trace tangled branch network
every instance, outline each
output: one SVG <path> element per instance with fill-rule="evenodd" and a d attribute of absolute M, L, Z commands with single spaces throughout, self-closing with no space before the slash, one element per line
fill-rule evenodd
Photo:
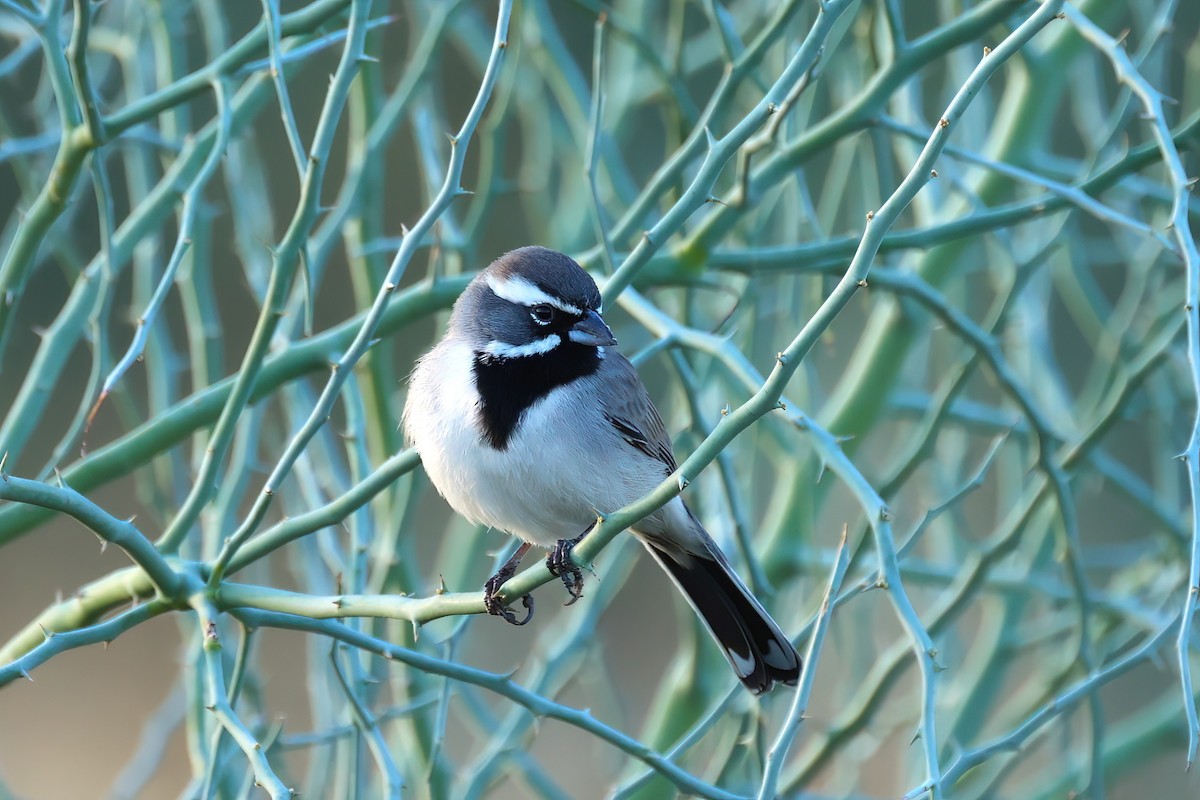
<path fill-rule="evenodd" d="M 1002 0 L 931 4 L 880 0 L 639 2 L 470 0 L 146 3 L 129 0 L 0 0 L 0 796 L 89 796 L 108 783 L 111 796 L 275 797 L 932 797 L 1192 796 L 1198 744 L 1196 608 L 1200 592 L 1200 263 L 1195 237 L 1200 116 L 1200 14 L 1187 4 Z M 504 537 L 451 516 L 397 432 L 408 372 L 473 274 L 500 253 L 532 242 L 568 252 L 596 277 L 624 351 L 638 365 L 673 436 L 680 469 L 640 502 L 602 517 L 572 555 L 596 574 L 583 601 L 516 630 L 485 617 L 481 583 L 507 556 Z M 740 688 L 686 608 L 676 616 L 622 531 L 682 492 L 805 657 L 800 685 L 756 699 Z M 503 585 L 509 602 L 554 580 L 538 563 Z M 82 767 L 77 772 L 39 769 L 51 748 Z M 99 684 L 116 703 L 102 712 L 85 698 Z"/>

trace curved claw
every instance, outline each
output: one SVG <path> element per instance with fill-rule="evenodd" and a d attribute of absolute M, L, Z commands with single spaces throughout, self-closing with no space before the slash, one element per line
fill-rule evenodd
<path fill-rule="evenodd" d="M 550 573 L 560 578 L 570 598 L 563 606 L 571 606 L 583 596 L 583 572 L 574 562 L 572 558 L 572 551 L 574 547 L 584 536 L 582 535 L 573 539 L 566 539 L 558 540 L 548 553 L 546 559 L 546 565 Z"/>
<path fill-rule="evenodd" d="M 532 595 L 526 594 L 521 597 L 522 606 L 528 611 L 523 619 L 519 620 L 509 608 L 502 603 L 498 595 L 501 587 L 508 577 L 498 573 L 488 580 L 484 586 L 484 605 L 488 614 L 501 617 L 507 622 L 516 626 L 523 626 L 531 620 L 534 614 L 534 601 Z"/>
<path fill-rule="evenodd" d="M 491 615 L 500 617 L 509 623 L 516 626 L 523 626 L 531 620 L 534 614 L 534 601 L 531 595 L 526 594 L 521 597 L 522 605 L 527 611 L 524 619 L 518 620 L 516 616 L 507 606 L 503 604 L 498 596 L 499 591 L 505 582 L 514 575 L 521 560 L 530 547 L 529 543 L 523 543 L 495 575 L 488 579 L 483 588 L 485 610 Z"/>

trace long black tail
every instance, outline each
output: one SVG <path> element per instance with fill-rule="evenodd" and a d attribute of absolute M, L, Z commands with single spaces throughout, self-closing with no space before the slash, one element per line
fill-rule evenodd
<path fill-rule="evenodd" d="M 643 543 L 683 592 L 721 648 L 740 680 L 757 695 L 769 690 L 776 681 L 790 685 L 798 681 L 803 661 L 786 636 L 753 596 L 720 554 L 707 557 L 676 550 L 670 552 L 655 545 L 652 540 L 643 539 Z"/>

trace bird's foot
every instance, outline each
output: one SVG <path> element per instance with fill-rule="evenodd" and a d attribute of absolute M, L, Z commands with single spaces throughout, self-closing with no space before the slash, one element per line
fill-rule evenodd
<path fill-rule="evenodd" d="M 483 598 L 486 611 L 489 615 L 499 616 L 509 623 L 516 626 L 522 626 L 526 624 L 532 619 L 534 612 L 534 601 L 531 595 L 526 594 L 521 597 L 522 606 L 528 611 L 523 619 L 519 619 L 501 600 L 498 595 L 501 588 L 506 581 L 515 575 L 516 570 L 530 546 L 528 543 L 523 543 L 505 563 L 498 572 L 486 581 L 483 590 Z"/>
<path fill-rule="evenodd" d="M 546 558 L 546 566 L 552 574 L 560 578 L 570 597 L 564 605 L 569 606 L 575 603 L 583 594 L 583 572 L 574 562 L 572 556 L 573 549 L 586 533 L 572 539 L 559 539 L 550 550 Z"/>

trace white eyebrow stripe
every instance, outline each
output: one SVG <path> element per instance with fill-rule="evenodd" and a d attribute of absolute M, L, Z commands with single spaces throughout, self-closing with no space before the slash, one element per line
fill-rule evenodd
<path fill-rule="evenodd" d="M 576 306 L 546 293 L 529 280 L 516 276 L 512 276 L 501 278 L 491 274 L 486 276 L 487 284 L 497 296 L 514 303 L 531 307 L 540 304 L 547 304 L 572 315 L 583 315 L 583 310 Z"/>
<path fill-rule="evenodd" d="M 543 354 L 552 350 L 561 343 L 561 337 L 557 334 L 552 334 L 523 345 L 516 345 L 496 340 L 489 342 L 483 352 L 492 356 L 502 358 L 522 357 Z"/>

